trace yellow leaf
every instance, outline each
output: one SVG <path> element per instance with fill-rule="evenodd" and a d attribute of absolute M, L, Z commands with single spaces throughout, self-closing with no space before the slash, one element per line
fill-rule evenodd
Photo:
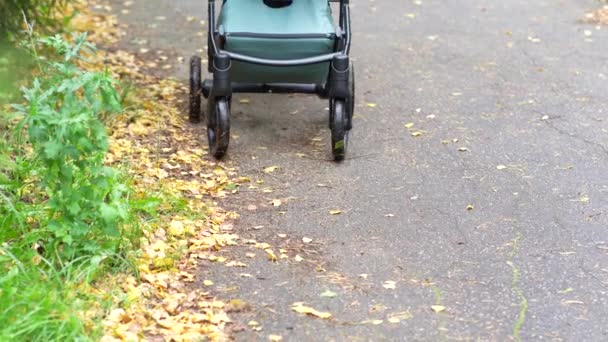
<path fill-rule="evenodd" d="M 446 308 L 444 306 L 440 305 L 432 305 L 431 308 L 435 313 L 439 313 L 445 311 Z"/>
<path fill-rule="evenodd" d="M 396 324 L 401 322 L 402 321 L 407 320 L 412 318 L 413 316 L 409 311 L 405 311 L 403 312 L 399 312 L 393 313 L 388 315 L 387 320 L 391 323 Z"/>
<path fill-rule="evenodd" d="M 396 282 L 394 281 L 385 281 L 383 285 L 384 288 L 387 289 L 396 289 Z"/>
<path fill-rule="evenodd" d="M 264 173 L 270 173 L 274 172 L 279 169 L 281 168 L 278 166 L 272 166 L 264 168 Z"/>
<path fill-rule="evenodd" d="M 413 137 L 418 137 L 422 135 L 422 132 L 418 131 L 414 132 L 412 132 L 411 135 Z"/>
<path fill-rule="evenodd" d="M 239 102 L 241 104 L 249 104 L 251 102 L 250 99 L 246 98 L 242 98 L 244 99 L 240 99 Z"/>
<path fill-rule="evenodd" d="M 180 237 L 184 235 L 185 231 L 184 224 L 182 221 L 174 220 L 172 220 L 168 229 L 167 232 L 170 236 L 176 237 Z"/>
<path fill-rule="evenodd" d="M 298 262 L 300 262 L 304 260 L 300 255 L 296 255 L 295 257 L 295 261 Z"/>
<path fill-rule="evenodd" d="M 474 206 L 472 204 L 468 204 L 470 205 L 467 205 L 466 210 L 470 210 L 469 211 L 474 209 Z"/>
<path fill-rule="evenodd" d="M 409 129 L 413 127 L 414 125 L 414 123 L 410 122 L 411 123 L 407 123 L 403 126 L 408 129 Z"/>
<path fill-rule="evenodd" d="M 458 151 L 463 152 L 469 151 L 470 150 L 466 147 L 460 147 L 459 146 Z"/>
<path fill-rule="evenodd" d="M 337 215 L 342 214 L 342 211 L 340 210 L 331 210 L 328 212 L 332 215 Z"/>
<path fill-rule="evenodd" d="M 203 283 L 203 285 L 208 286 L 212 286 L 214 283 L 210 280 L 204 280 Z"/>
<path fill-rule="evenodd" d="M 297 302 L 292 305 L 291 309 L 296 312 L 303 314 L 311 315 L 319 318 L 326 319 L 332 317 L 331 313 L 327 312 L 322 312 L 310 307 L 304 306 L 304 303 L 300 302 Z"/>
<path fill-rule="evenodd" d="M 272 205 L 275 207 L 277 207 L 281 205 L 282 203 L 282 201 L 278 199 L 273 199 L 272 201 Z"/>
<path fill-rule="evenodd" d="M 283 338 L 281 336 L 277 335 L 270 335 L 269 336 L 268 335 L 269 341 L 273 342 L 277 342 L 282 341 Z"/>
<path fill-rule="evenodd" d="M 377 106 L 377 104 L 375 103 L 368 103 L 370 102 L 366 103 L 366 106 L 372 108 L 378 107 Z"/>
<path fill-rule="evenodd" d="M 274 262 L 276 262 L 278 259 L 276 255 L 272 250 L 273 249 L 265 249 L 264 251 L 266 252 L 269 259 L 270 260 Z"/>
<path fill-rule="evenodd" d="M 308 243 L 312 242 L 312 239 L 307 237 L 303 237 L 302 240 L 304 243 Z"/>

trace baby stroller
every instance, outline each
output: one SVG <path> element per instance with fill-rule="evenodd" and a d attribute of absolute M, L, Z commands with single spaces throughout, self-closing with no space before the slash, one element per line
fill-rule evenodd
<path fill-rule="evenodd" d="M 201 80 L 201 57 L 192 56 L 190 74 L 190 100 L 189 117 L 192 122 L 199 122 L 201 118 L 201 101 L 203 96 L 207 99 L 206 118 L 209 150 L 214 157 L 220 159 L 225 155 L 229 144 L 231 99 L 233 93 L 304 93 L 315 94 L 324 99 L 329 99 L 329 123 L 333 156 L 336 161 L 344 159 L 353 118 L 355 89 L 354 68 L 349 59 L 351 36 L 349 0 L 292 0 L 288 6 L 271 6 L 267 3 L 278 0 L 223 0 L 220 13 L 216 20 L 215 0 L 208 0 L 208 71 L 214 75 L 212 80 Z M 335 26 L 330 2 L 339 3 L 339 25 Z"/>

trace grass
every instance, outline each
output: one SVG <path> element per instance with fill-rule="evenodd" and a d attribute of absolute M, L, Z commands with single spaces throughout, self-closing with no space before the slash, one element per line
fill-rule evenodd
<path fill-rule="evenodd" d="M 124 173 L 103 165 L 103 158 L 107 150 L 107 137 L 101 119 L 113 110 L 121 110 L 114 82 L 105 72 L 95 73 L 81 69 L 76 59 L 81 48 L 90 48 L 83 36 L 75 36 L 71 44 L 57 36 L 35 39 L 32 33 L 29 47 L 35 48 L 42 44 L 60 56 L 48 55 L 43 58 L 36 53 L 31 54 L 41 68 L 38 77 L 24 91 L 24 100 L 7 111 L 0 106 L 0 341 L 85 341 L 98 339 L 102 333 L 101 320 L 116 298 L 96 289 L 108 274 L 124 271 L 137 272 L 132 261 L 146 220 L 153 216 L 158 200 L 144 196 L 135 200 L 131 196 L 130 180 Z"/>
<path fill-rule="evenodd" d="M 4 257 L 12 259 L 13 268 L 0 278 L 0 309 L 0 340 L 7 341 L 29 340 L 34 341 L 75 341 L 92 339 L 99 335 L 99 331 L 91 330 L 86 324 L 81 314 L 88 309 L 92 298 L 87 298 L 82 291 L 75 292 L 73 288 L 77 284 L 85 284 L 90 272 L 96 272 L 95 267 L 75 267 L 71 263 L 59 269 L 42 265 L 37 265 L 30 260 L 20 261 L 17 256 L 9 254 L 4 249 Z"/>

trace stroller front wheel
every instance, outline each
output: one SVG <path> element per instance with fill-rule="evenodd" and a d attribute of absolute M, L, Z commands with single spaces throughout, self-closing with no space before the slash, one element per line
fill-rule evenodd
<path fill-rule="evenodd" d="M 207 134 L 209 146 L 209 152 L 217 159 L 221 159 L 226 153 L 229 145 L 230 133 L 230 99 L 226 97 L 222 97 L 216 98 L 212 97 L 208 99 L 207 110 Z"/>
<path fill-rule="evenodd" d="M 348 121 L 347 105 L 344 100 L 338 99 L 330 99 L 330 125 L 331 131 L 332 151 L 335 161 L 340 161 L 344 160 L 346 153 L 348 142 L 349 133 L 347 129 Z"/>

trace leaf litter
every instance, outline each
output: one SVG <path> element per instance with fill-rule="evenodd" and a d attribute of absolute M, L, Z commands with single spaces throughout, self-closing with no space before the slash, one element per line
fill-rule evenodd
<path fill-rule="evenodd" d="M 138 341 L 153 336 L 172 341 L 190 341 L 202 338 L 213 341 L 228 340 L 224 329 L 231 321 L 227 314 L 229 306 L 210 293 L 215 286 L 213 279 L 203 279 L 199 271 L 199 261 L 206 261 L 230 267 L 248 267 L 244 263 L 216 255 L 218 251 L 237 244 L 240 239 L 237 235 L 229 233 L 232 221 L 238 217 L 237 213 L 226 211 L 216 206 L 216 200 L 237 192 L 240 185 L 251 181 L 238 176 L 235 169 L 209 159 L 196 134 L 189 129 L 179 103 L 186 93 L 183 85 L 170 79 L 157 78 L 146 72 L 148 63 L 125 51 L 112 49 L 111 51 L 99 51 L 100 60 L 88 61 L 86 68 L 109 71 L 116 79 L 127 80 L 136 86 L 125 98 L 127 110 L 113 119 L 110 128 L 110 148 L 105 160 L 108 165 L 128 165 L 134 188 L 133 201 L 146 201 L 150 193 L 158 194 L 157 207 L 151 206 L 150 215 L 155 217 L 143 226 L 144 237 L 141 242 L 141 251 L 134 259 L 140 278 L 125 274 L 108 275 L 99 285 L 97 290 L 108 294 L 113 300 L 113 305 L 103 320 L 104 335 L 101 341 Z M 105 46 L 115 44 L 122 35 L 115 16 L 89 12 L 84 8 L 71 24 L 76 30 L 89 31 L 91 41 Z M 273 261 L 277 259 L 271 249 L 266 247 L 265 251 Z M 264 171 L 273 172 L 279 167 L 271 167 Z"/>

